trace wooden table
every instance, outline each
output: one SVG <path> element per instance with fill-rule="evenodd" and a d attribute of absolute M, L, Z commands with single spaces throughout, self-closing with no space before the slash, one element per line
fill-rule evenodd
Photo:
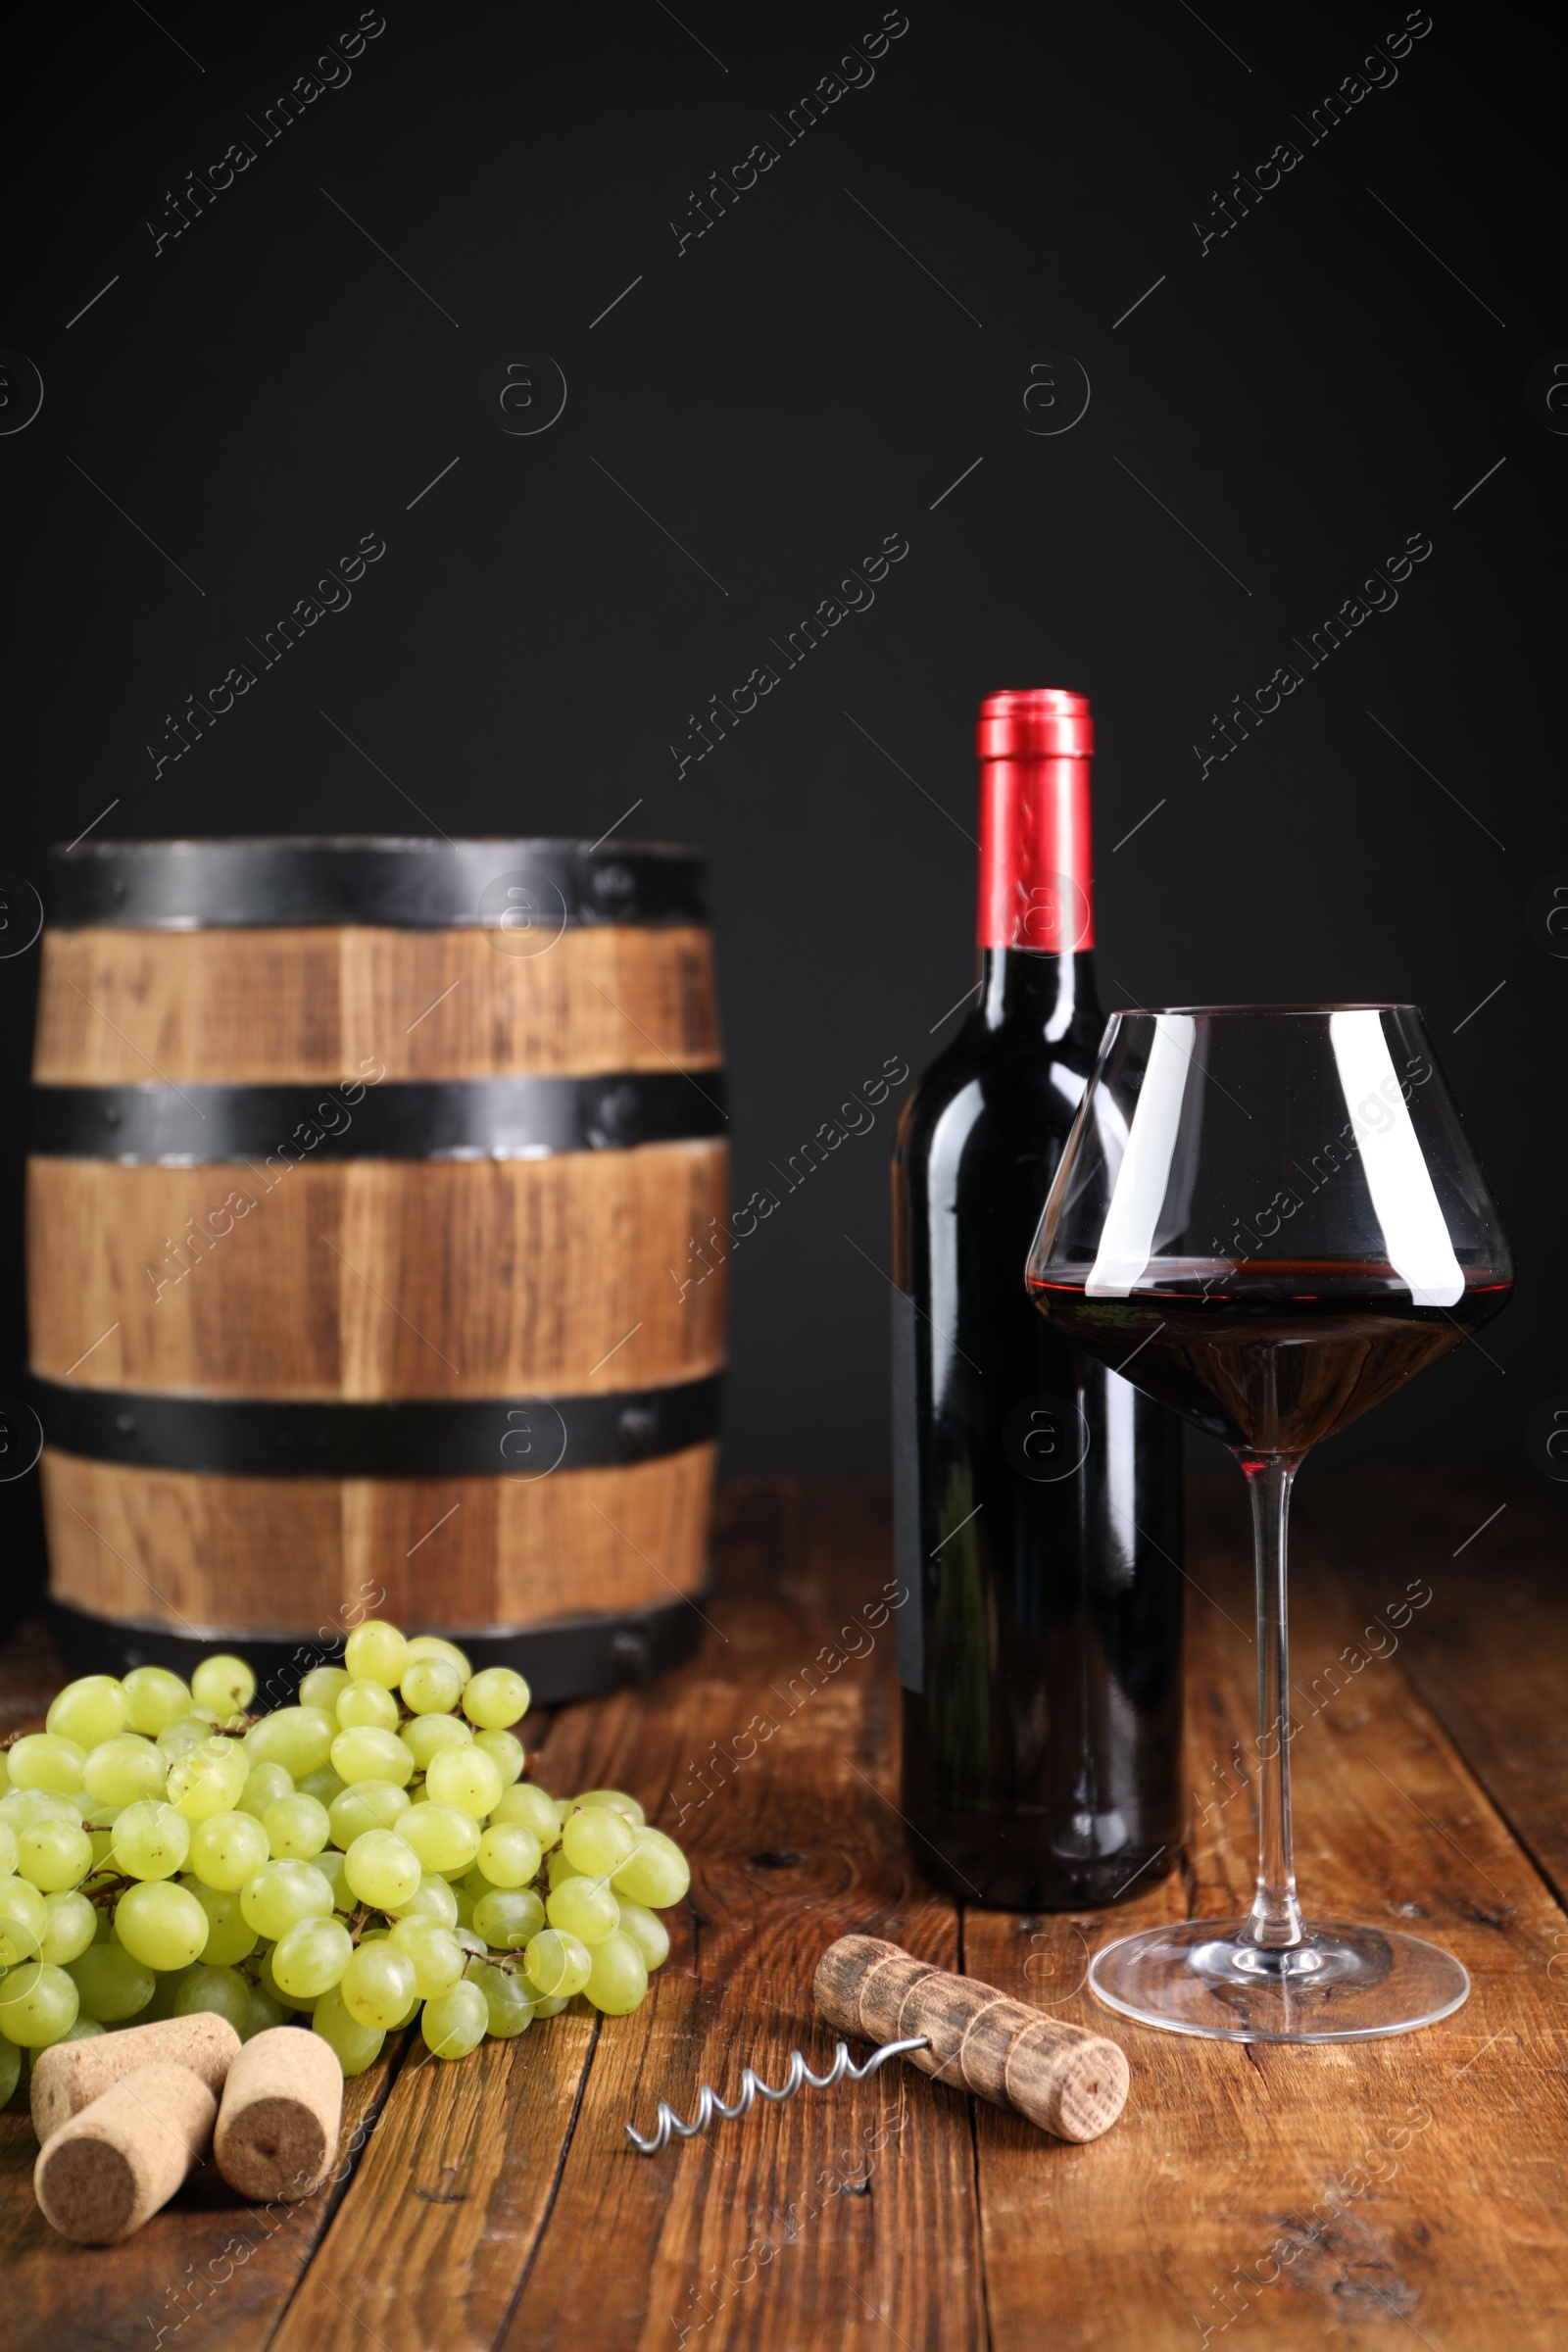
<path fill-rule="evenodd" d="M 1424 2344 L 1439 2352 L 1568 2345 L 1564 2211 L 1568 2041 L 1568 1621 L 1563 1524 L 1545 1491 L 1456 1472 L 1339 1476 L 1309 1466 L 1298 1493 L 1293 1660 L 1303 1724 L 1295 1744 L 1298 1869 L 1308 1903 L 1416 1927 L 1462 1956 L 1475 1981 L 1468 2006 L 1440 2028 L 1388 2042 L 1300 2050 L 1196 2042 L 1108 2021 L 1083 1987 L 1086 1959 L 1103 1934 L 1195 1911 L 1235 1912 L 1250 1897 L 1253 1819 L 1243 1768 L 1253 1709 L 1242 1481 L 1194 1488 L 1190 1548 L 1190 1844 L 1175 1875 L 1107 1917 L 959 1912 L 909 1870 L 894 1801 L 897 1700 L 890 1637 L 852 1630 L 890 1571 L 885 1494 L 871 1482 L 746 1481 L 725 1494 L 716 1593 L 702 1657 L 651 1693 L 569 1708 L 534 1726 L 537 1778 L 557 1792 L 607 1783 L 641 1790 L 693 1852 L 694 1891 L 652 1997 L 631 2019 L 566 2015 L 449 2067 L 409 2041 L 349 2086 L 341 2179 L 305 2205 L 267 2213 L 197 2183 L 122 2249 L 75 2250 L 52 2235 L 29 2195 L 34 2143 L 23 2110 L 0 2116 L 0 2335 L 24 2349 L 166 2345 L 342 2352 L 550 2346 L 817 2348 L 1138 2347 Z M 827 2053 L 808 1991 L 821 1947 L 849 1929 L 873 1932 L 1117 2034 L 1133 2063 L 1129 2107 L 1105 2139 L 1072 2148 L 894 2064 L 863 2085 L 801 2097 L 648 2161 L 625 2149 L 623 2122 L 650 2124 L 661 2095 L 690 2114 L 701 2081 L 732 2091 L 746 2061 L 776 2082 L 792 2046 Z M 34 1715 L 57 1674 L 37 1634 L 20 1636 L 0 1666 L 0 1729 Z M 1363 1631 L 1415 1594 L 1427 1594 L 1403 1634 Z"/>

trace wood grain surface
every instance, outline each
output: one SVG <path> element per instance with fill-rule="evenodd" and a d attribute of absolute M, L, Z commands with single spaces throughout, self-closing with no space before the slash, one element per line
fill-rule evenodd
<path fill-rule="evenodd" d="M 56 2242 L 29 2203 L 30 2130 L 19 2106 L 0 2116 L 0 2252 L 17 2341 L 63 2346 L 150 2343 L 183 2305 L 214 2342 L 340 2352 L 681 2346 L 865 2352 L 1225 2344 L 1556 2351 L 1568 2338 L 1561 2179 L 1568 2152 L 1567 1920 L 1548 1881 L 1563 1855 L 1564 1521 L 1544 1489 L 1437 1473 L 1333 1478 L 1303 1476 L 1293 1596 L 1298 1870 L 1306 1905 L 1412 1927 L 1460 1954 L 1474 1977 L 1470 2003 L 1444 2026 L 1382 2043 L 1267 2050 L 1150 2034 L 1105 2017 L 1083 1984 L 1097 1943 L 1148 1921 L 1238 1908 L 1250 1888 L 1251 1605 L 1241 1483 L 1194 1489 L 1189 1653 L 1191 1838 L 1170 1877 L 1109 1913 L 1022 1917 L 956 1908 L 910 1869 L 899 1815 L 885 1496 L 860 1483 L 752 1481 L 724 1494 L 719 1584 L 702 1655 L 652 1691 L 576 1706 L 531 1728 L 535 1776 L 560 1792 L 596 1782 L 637 1789 L 693 1853 L 694 1887 L 645 2008 L 622 2021 L 566 2015 L 451 2068 L 403 2048 L 350 2089 L 352 2119 L 373 2125 L 353 2173 L 263 2239 L 257 2213 L 198 2183 L 124 2248 L 79 2253 Z M 1133 2070 L 1127 2110 L 1102 2140 L 1069 2147 L 905 2068 L 757 2113 L 649 2161 L 626 2151 L 622 2124 L 649 2125 L 662 2095 L 689 2114 L 703 2080 L 732 2093 L 746 2062 L 776 2082 L 795 2044 L 820 2064 L 831 2043 L 811 2012 L 811 1972 L 824 1945 L 850 1929 L 878 1935 L 1121 2042 Z M 0 1722 L 37 1712 L 48 1667 L 33 1635 L 0 1661 Z M 230 2237 L 259 2242 L 224 2284 L 197 2287 Z"/>
<path fill-rule="evenodd" d="M 513 1161 L 323 1160 L 268 1173 L 243 1164 L 173 1168 L 33 1156 L 27 1163 L 28 1312 L 33 1371 L 77 1385 L 277 1398 L 441 1397 L 615 1391 L 695 1378 L 723 1363 L 725 1269 L 692 1253 L 724 1216 L 727 1144 L 693 1140 Z M 201 1235 L 218 1226 L 222 1237 L 174 1255 L 192 1218 Z"/>
<path fill-rule="evenodd" d="M 707 1575 L 709 1507 L 717 1446 L 707 1444 L 642 1463 L 557 1473 L 530 1483 L 502 1478 L 319 1480 L 221 1477 L 102 1463 L 45 1448 L 40 1465 L 49 1532 L 52 1590 L 61 1600 L 106 1616 L 164 1624 L 178 1633 L 236 1627 L 253 1632 L 309 1633 L 368 1604 L 410 1626 L 432 1623 L 477 1631 L 593 1609 L 641 1609 L 701 1589 Z"/>
<path fill-rule="evenodd" d="M 55 1085 L 337 1082 L 379 1064 L 393 1080 L 713 1067 L 722 1059 L 713 998 L 710 934 L 698 927 L 604 926 L 566 930 L 535 956 L 506 953 L 486 930 L 422 931 L 366 926 L 149 931 L 106 927 L 44 932 L 33 1078 Z"/>

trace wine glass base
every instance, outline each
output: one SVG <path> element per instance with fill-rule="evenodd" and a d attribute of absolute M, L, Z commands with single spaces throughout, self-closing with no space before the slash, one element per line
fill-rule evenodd
<path fill-rule="evenodd" d="M 1250 1939 L 1247 1918 L 1183 1923 L 1147 1929 L 1102 1947 L 1092 1964 L 1089 1981 L 1094 1993 L 1109 2008 L 1146 2026 L 1203 2037 L 1251 2042 L 1299 2043 L 1353 2040 L 1404 2033 L 1436 2022 L 1457 2010 L 1468 1997 L 1471 1980 L 1461 1963 L 1433 1944 L 1407 1935 L 1332 1919 L 1303 1922 L 1302 1941 L 1283 1951 L 1264 1948 Z"/>

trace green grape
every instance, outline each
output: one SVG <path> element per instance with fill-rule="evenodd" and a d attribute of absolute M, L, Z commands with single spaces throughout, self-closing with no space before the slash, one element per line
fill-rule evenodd
<path fill-rule="evenodd" d="M 356 1906 L 356 1899 L 346 1881 L 344 1852 L 328 1846 L 315 1856 L 313 1864 L 328 1882 L 332 1889 L 334 1911 L 346 1914 L 351 1913 Z"/>
<path fill-rule="evenodd" d="M 330 1916 L 334 1908 L 331 1884 L 310 1861 L 282 1859 L 266 1862 L 240 1889 L 240 1904 L 245 1921 L 263 1936 L 274 1941 L 302 1918 Z"/>
<path fill-rule="evenodd" d="M 55 1698 L 46 1715 L 46 1730 L 66 1737 L 86 1751 L 122 1733 L 128 1719 L 128 1701 L 122 1684 L 105 1674 L 80 1678 L 67 1685 Z"/>
<path fill-rule="evenodd" d="M 506 1667 L 492 1667 L 482 1671 L 467 1681 L 462 1691 L 462 1706 L 468 1719 L 482 1730 L 508 1729 L 527 1714 L 531 1701 L 529 1686 L 522 1676 Z"/>
<path fill-rule="evenodd" d="M 570 1815 L 563 1827 L 562 1841 L 566 1858 L 578 1869 L 590 1875 L 608 1876 L 630 1859 L 637 1846 L 637 1834 L 618 1812 L 603 1807 L 581 1807 Z"/>
<path fill-rule="evenodd" d="M 549 1886 L 552 1890 L 569 1880 L 583 1875 L 566 1855 L 563 1847 L 559 1846 L 548 1855 L 547 1869 Z"/>
<path fill-rule="evenodd" d="M 534 2000 L 527 1980 L 493 1964 L 480 1962 L 474 1964 L 469 1982 L 477 1984 L 484 1996 L 487 2012 L 487 2031 L 494 2038 L 512 2038 L 531 2025 L 535 2013 Z"/>
<path fill-rule="evenodd" d="M 622 1893 L 636 1902 L 652 1908 L 665 1909 L 682 1899 L 690 1886 L 690 1869 L 685 1857 L 673 1840 L 655 1829 L 645 1829 L 640 1833 L 636 1851 L 629 1860 L 612 1875 L 612 1884 L 618 1894 Z"/>
<path fill-rule="evenodd" d="M 462 1978 L 466 1955 L 450 1931 L 432 1920 L 415 1917 L 399 1920 L 391 1929 L 388 1940 L 392 1946 L 408 1954 L 416 1970 L 415 1991 L 421 2000 L 427 2000 L 446 1991 Z"/>
<path fill-rule="evenodd" d="M 398 1835 L 413 1848 L 425 1870 L 449 1874 L 467 1870 L 475 1860 L 481 1838 L 480 1826 L 472 1815 L 453 1805 L 430 1800 L 412 1807 L 399 1821 Z"/>
<path fill-rule="evenodd" d="M 231 1655 L 220 1654 L 204 1658 L 195 1670 L 191 1680 L 192 1698 L 198 1706 L 213 1708 L 221 1719 L 240 1713 L 249 1707 L 257 1689 L 255 1673 L 245 1661 Z"/>
<path fill-rule="evenodd" d="M 298 1705 L 274 1710 L 248 1731 L 244 1743 L 252 1766 L 269 1761 L 281 1764 L 297 1782 L 327 1764 L 337 1730 L 335 1716 L 318 1707 Z"/>
<path fill-rule="evenodd" d="M 266 1824 L 247 1810 L 218 1812 L 197 1824 L 190 1837 L 189 1863 L 192 1871 L 206 1886 L 226 1891 L 237 1890 L 270 1858 L 272 1851 Z"/>
<path fill-rule="evenodd" d="M 616 1933 L 619 1923 L 619 1905 L 607 1881 L 579 1875 L 552 1890 L 545 1905 L 550 1926 L 576 1936 L 583 1943 L 591 1947 Z"/>
<path fill-rule="evenodd" d="M 522 1744 L 512 1732 L 502 1729 L 482 1730 L 474 1735 L 474 1744 L 492 1757 L 501 1770 L 504 1786 L 510 1786 L 519 1779 L 526 1760 Z"/>
<path fill-rule="evenodd" d="M 573 1935 L 548 1927 L 531 1938 L 524 1949 L 524 1968 L 533 1984 L 545 1995 L 568 1998 L 586 1985 L 592 1967 L 590 1950 Z"/>
<path fill-rule="evenodd" d="M 412 1662 L 427 1659 L 446 1659 L 457 1668 L 462 1684 L 472 1678 L 473 1668 L 466 1653 L 456 1644 L 440 1637 L 422 1635 L 410 1638 L 407 1646 L 407 1661 Z"/>
<path fill-rule="evenodd" d="M 210 1929 L 207 1913 L 196 1896 L 187 1889 L 160 1879 L 131 1885 L 121 1896 L 115 1910 L 115 1930 L 125 1949 L 156 1971 L 174 1970 L 202 1957 Z"/>
<path fill-rule="evenodd" d="M 482 1989 L 465 1979 L 446 1992 L 425 2003 L 421 2023 L 422 2037 L 435 2056 L 453 2061 L 466 2055 L 485 2037 L 490 2012 Z"/>
<path fill-rule="evenodd" d="M 624 2015 L 635 2009 L 646 1995 L 649 1976 L 640 1948 L 630 1937 L 616 1933 L 593 1945 L 591 1973 L 583 1991 L 591 2004 L 608 2015 Z"/>
<path fill-rule="evenodd" d="M 149 1797 L 164 1795 L 170 1760 L 151 1740 L 132 1732 L 123 1732 L 95 1746 L 87 1756 L 82 1773 L 85 1790 L 95 1804 L 122 1806 Z"/>
<path fill-rule="evenodd" d="M 650 1973 L 662 1965 L 670 1951 L 670 1938 L 663 1923 L 652 1909 L 620 1898 L 619 1934 L 629 1938 L 637 1947 Z"/>
<path fill-rule="evenodd" d="M 338 1988 L 347 2010 L 358 2023 L 383 2031 L 395 2029 L 416 1993 L 416 1969 L 413 1959 L 386 1939 L 364 1937 L 350 1961 Z"/>
<path fill-rule="evenodd" d="M 455 1932 L 470 1929 L 474 1910 L 477 1899 L 471 1890 L 460 1885 L 453 1889 L 454 1897 L 457 1907 L 457 1924 Z"/>
<path fill-rule="evenodd" d="M 107 2030 L 99 2021 L 87 2019 L 79 2015 L 64 2038 L 68 2041 L 74 2041 L 102 2035 Z"/>
<path fill-rule="evenodd" d="M 422 1877 L 421 1858 L 415 1848 L 392 1831 L 379 1829 L 367 1832 L 353 1841 L 345 1853 L 344 1875 L 349 1887 L 360 1900 L 380 1910 L 395 1910 L 416 1892 Z"/>
<path fill-rule="evenodd" d="M 473 1735 L 467 1724 L 455 1715 L 436 1713 L 415 1717 L 403 1726 L 400 1739 L 413 1758 L 416 1770 L 425 1771 L 435 1755 L 448 1746 L 466 1746 L 473 1743 Z"/>
<path fill-rule="evenodd" d="M 11 1970 L 0 1981 L 0 2034 L 23 2047 L 40 2049 L 66 2037 L 78 2013 L 78 1987 L 65 1969 L 37 1959 Z"/>
<path fill-rule="evenodd" d="M 252 1990 L 249 1981 L 235 1968 L 198 1965 L 185 1976 L 174 1997 L 172 2014 L 179 2018 L 209 2011 L 220 2016 L 240 2033 L 248 2015 Z"/>
<path fill-rule="evenodd" d="M 328 2043 L 337 2057 L 344 2076 L 349 2079 L 364 2072 L 379 2056 L 385 2037 L 383 2031 L 363 2025 L 350 2013 L 343 2001 L 340 1989 L 334 1986 L 317 2001 L 312 2026 Z"/>
<path fill-rule="evenodd" d="M 22 2077 L 23 2055 L 20 2045 L 0 2036 L 0 2110 L 8 2105 L 15 2093 Z"/>
<path fill-rule="evenodd" d="M 337 1795 L 341 1793 L 346 1785 L 338 1774 L 327 1765 L 302 1777 L 298 1784 L 297 1793 L 309 1795 L 328 1808 Z"/>
<path fill-rule="evenodd" d="M 355 1950 L 347 1927 L 336 1917 L 303 1919 L 278 1939 L 270 1958 L 273 1980 L 289 1998 L 307 1997 L 317 1999 L 338 1984 Z"/>
<path fill-rule="evenodd" d="M 407 1665 L 398 1686 L 406 1705 L 416 1715 L 448 1712 L 458 1701 L 465 1679 L 452 1660 L 442 1657 L 421 1657 Z"/>
<path fill-rule="evenodd" d="M 562 1995 L 548 1996 L 540 1994 L 535 1997 L 533 2004 L 535 2019 L 546 2019 L 559 2014 L 569 2005 L 568 1996 Z"/>
<path fill-rule="evenodd" d="M 141 1665 L 124 1677 L 122 1685 L 127 1704 L 127 1720 L 132 1731 L 153 1739 L 187 1713 L 193 1694 L 182 1679 L 166 1668 Z"/>
<path fill-rule="evenodd" d="M 111 1866 L 114 1834 L 112 1825 L 106 1828 L 89 1830 L 89 1839 L 92 1850 L 92 1866 L 94 1873 Z"/>
<path fill-rule="evenodd" d="M 474 1899 L 471 1928 L 489 1949 L 513 1950 L 521 1948 L 546 1927 L 546 1909 L 539 1895 L 532 1888 L 496 1889 Z"/>
<path fill-rule="evenodd" d="M 247 2041 L 258 2034 L 287 2023 L 290 2013 L 283 2004 L 275 2000 L 258 1984 L 249 1988 L 247 2012 L 237 2029 L 242 2041 Z"/>
<path fill-rule="evenodd" d="M 73 1888 L 88 1874 L 93 1858 L 91 1838 L 79 1825 L 62 1820 L 48 1820 L 33 1824 L 23 1832 L 18 1843 L 18 1874 L 47 1894 Z"/>
<path fill-rule="evenodd" d="M 418 1886 L 406 1904 L 399 1906 L 399 1918 L 428 1920 L 449 1929 L 457 1927 L 459 1920 L 458 1896 L 445 1878 L 425 1870 Z"/>
<path fill-rule="evenodd" d="M 235 1809 L 260 1819 L 268 1804 L 295 1792 L 293 1778 L 280 1764 L 252 1764 Z"/>
<path fill-rule="evenodd" d="M 168 1762 L 172 1763 L 175 1758 L 204 1743 L 213 1737 L 214 1725 L 209 1716 L 194 1712 L 188 1712 L 169 1725 L 157 1735 L 155 1744 Z"/>
<path fill-rule="evenodd" d="M 483 1959 L 489 1950 L 483 1937 L 472 1929 L 460 1923 L 452 1932 L 457 1941 L 465 1951 Z"/>
<path fill-rule="evenodd" d="M 256 1949 L 259 1935 L 244 1918 L 239 1889 L 218 1888 L 186 1879 L 181 1882 L 200 1903 L 209 1920 L 208 1939 L 202 1950 L 205 1964 L 217 1967 L 232 1966 L 249 1957 Z"/>
<path fill-rule="evenodd" d="M 492 1824 L 508 1820 L 521 1823 L 532 1831 L 545 1851 L 558 1844 L 563 1833 L 554 1800 L 533 1783 L 519 1783 L 505 1789 L 491 1815 Z"/>
<path fill-rule="evenodd" d="M 233 1809 L 248 1778 L 249 1762 L 241 1742 L 215 1735 L 200 1745 L 187 1749 L 171 1763 L 166 1788 L 169 1801 L 193 1824 Z"/>
<path fill-rule="evenodd" d="M 532 1881 L 541 1867 L 542 1857 L 539 1840 L 530 1829 L 517 1822 L 493 1822 L 481 1834 L 477 1853 L 478 1867 L 491 1885 L 503 1888 L 520 1887 Z"/>
<path fill-rule="evenodd" d="M 502 1796 L 504 1785 L 500 1769 L 492 1758 L 471 1744 L 446 1747 L 432 1759 L 426 1770 L 426 1788 L 430 1801 L 452 1804 L 483 1822 Z"/>
<path fill-rule="evenodd" d="M 342 1729 L 368 1726 L 397 1733 L 401 1718 L 398 1703 L 391 1690 L 370 1679 L 352 1679 L 338 1694 L 334 1710 L 337 1722 Z"/>
<path fill-rule="evenodd" d="M 81 1788 L 86 1752 L 79 1743 L 61 1735 L 47 1732 L 23 1736 L 7 1752 L 12 1785 L 19 1789 L 44 1789 L 64 1793 Z"/>
<path fill-rule="evenodd" d="M 618 1813 L 636 1828 L 644 1826 L 646 1819 L 644 1808 L 635 1797 L 614 1789 L 596 1789 L 585 1792 L 571 1801 L 579 1807 L 602 1807 Z"/>
<path fill-rule="evenodd" d="M 335 1719 L 336 1698 L 353 1678 L 341 1666 L 323 1665 L 314 1669 L 305 1675 L 298 1688 L 298 1701 L 305 1706 L 318 1708 Z"/>
<path fill-rule="evenodd" d="M 275 1801 L 265 1810 L 262 1825 L 269 1838 L 272 1856 L 313 1859 L 326 1846 L 330 1834 L 328 1811 L 314 1797 L 299 1793 Z"/>
<path fill-rule="evenodd" d="M 20 1850 L 17 1832 L 8 1821 L 0 1821 L 0 1878 L 8 1877 L 15 1872 Z"/>
<path fill-rule="evenodd" d="M 84 1953 L 95 1941 L 99 1915 L 85 1895 L 74 1889 L 49 1892 L 45 1898 L 48 1917 L 41 1942 L 40 1958 L 52 1964 L 63 1967 Z"/>
<path fill-rule="evenodd" d="M 150 1881 L 168 1879 L 183 1868 L 190 1850 L 192 1835 L 191 1823 L 172 1804 L 146 1798 L 122 1809 L 114 1825 L 111 1858 L 115 1869 L 139 1880 Z"/>
<path fill-rule="evenodd" d="M 409 1645 L 401 1631 L 387 1622 L 371 1619 L 363 1622 L 350 1633 L 345 1643 L 345 1666 L 349 1676 L 377 1684 L 390 1691 L 398 1686 L 409 1659 Z"/>
<path fill-rule="evenodd" d="M 118 1940 L 95 1942 L 67 1967 L 77 1988 L 81 2013 L 106 2024 L 120 2023 L 139 2014 L 152 1998 L 158 1981 L 153 1971 L 135 1959 Z"/>
<path fill-rule="evenodd" d="M 134 2022 L 139 2025 L 172 2020 L 174 2014 L 174 2006 L 185 1981 L 195 1973 L 196 1964 L 188 1963 L 183 1967 L 157 1975 L 153 1995 L 143 2010 L 139 2012 Z"/>
<path fill-rule="evenodd" d="M 49 1920 L 45 1894 L 27 1881 L 14 1877 L 0 1880 L 0 1970 L 38 1959 Z"/>
<path fill-rule="evenodd" d="M 330 1746 L 331 1766 L 347 1787 L 366 1780 L 386 1782 L 405 1787 L 415 1770 L 412 1754 L 395 1733 L 365 1725 L 337 1733 Z"/>
<path fill-rule="evenodd" d="M 0 1802 L 0 1820 L 19 1838 L 24 1829 L 46 1819 L 58 1819 L 75 1822 L 82 1819 L 82 1808 L 78 1797 L 54 1790 L 11 1788 Z"/>
<path fill-rule="evenodd" d="M 262 1992 L 270 2000 L 291 2013 L 297 2004 L 282 1992 L 272 1973 L 271 1962 L 275 1945 L 264 1942 L 255 1955 L 249 1971 Z"/>
<path fill-rule="evenodd" d="M 356 1838 L 374 1828 L 391 1829 L 410 1808 L 410 1799 L 405 1789 L 384 1782 L 369 1781 L 347 1788 L 333 1800 L 329 1810 L 329 1831 L 334 1844 L 346 1850 Z"/>

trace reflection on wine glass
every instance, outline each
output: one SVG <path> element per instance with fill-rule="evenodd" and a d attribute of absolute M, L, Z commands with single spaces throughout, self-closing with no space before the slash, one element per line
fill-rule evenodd
<path fill-rule="evenodd" d="M 1292 1863 L 1286 1528 L 1292 1484 L 1305 1452 L 1436 1361 L 1507 1303 L 1513 1281 L 1510 1253 L 1478 1165 L 1411 1005 L 1186 1007 L 1113 1014 L 1029 1255 L 1027 1281 L 1039 1308 L 1094 1355 L 1231 1447 L 1251 1491 L 1257 1577 L 1260 1839 L 1256 1896 L 1246 1918 L 1152 1928 L 1111 1943 L 1095 1958 L 1090 1984 L 1107 2005 L 1143 2023 L 1211 2037 L 1285 2042 L 1354 2039 L 1405 2031 L 1450 2014 L 1470 1990 L 1462 1964 L 1423 1939 L 1333 1919 L 1302 1919 Z"/>

